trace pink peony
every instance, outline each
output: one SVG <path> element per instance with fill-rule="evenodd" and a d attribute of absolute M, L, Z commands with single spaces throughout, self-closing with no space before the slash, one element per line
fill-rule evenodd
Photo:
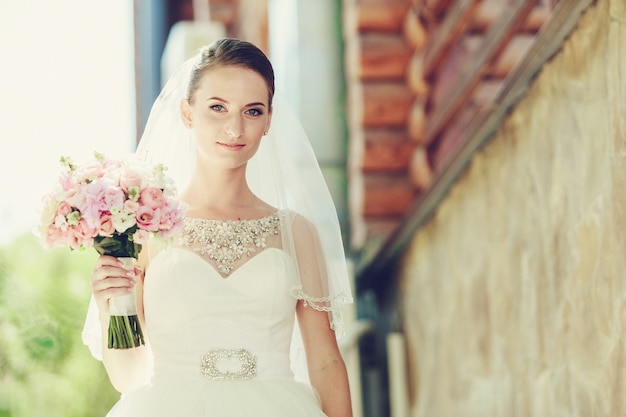
<path fill-rule="evenodd" d="M 84 199 L 81 209 L 83 216 L 88 222 L 90 226 L 94 227 L 100 223 L 100 218 L 103 213 L 109 213 L 112 208 L 116 208 L 121 209 L 124 205 L 125 194 L 121 190 L 109 181 L 102 181 L 92 182 L 84 187 L 85 192 Z"/>
<path fill-rule="evenodd" d="M 162 230 L 161 236 L 165 238 L 173 236 L 182 229 L 182 225 L 183 209 L 179 205 L 176 199 L 170 197 L 166 199 L 161 215 L 160 229 Z"/>

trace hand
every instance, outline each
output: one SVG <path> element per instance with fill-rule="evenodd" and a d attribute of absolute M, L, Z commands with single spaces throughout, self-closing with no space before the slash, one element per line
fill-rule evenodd
<path fill-rule="evenodd" d="M 99 312 L 102 317 L 109 317 L 109 300 L 113 297 L 129 294 L 135 285 L 137 276 L 141 274 L 141 269 L 137 268 L 130 270 L 125 269 L 121 261 L 114 257 L 105 255 L 101 255 L 98 259 L 94 267 L 91 277 L 92 290 Z"/>

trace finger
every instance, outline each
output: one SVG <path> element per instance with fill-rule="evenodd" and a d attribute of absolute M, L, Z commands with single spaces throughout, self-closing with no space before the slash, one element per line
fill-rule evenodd
<path fill-rule="evenodd" d="M 126 278 L 130 278 L 134 279 L 136 276 L 134 269 L 130 271 L 118 266 L 105 265 L 94 269 L 92 273 L 91 278 L 92 283 L 111 277 Z"/>
<path fill-rule="evenodd" d="M 99 256 L 96 262 L 96 268 L 99 268 L 105 266 L 114 266 L 123 267 L 123 263 L 116 257 L 111 256 L 107 255 L 103 255 Z"/>
<path fill-rule="evenodd" d="M 100 292 L 95 296 L 96 304 L 105 308 L 108 310 L 108 302 L 113 298 L 127 295 L 131 293 L 131 289 L 125 288 L 111 288 Z"/>
<path fill-rule="evenodd" d="M 96 281 L 92 284 L 92 290 L 94 294 L 112 289 L 121 289 L 130 290 L 136 285 L 136 281 L 132 279 L 128 278 L 114 278 L 110 277 L 105 279 Z"/>

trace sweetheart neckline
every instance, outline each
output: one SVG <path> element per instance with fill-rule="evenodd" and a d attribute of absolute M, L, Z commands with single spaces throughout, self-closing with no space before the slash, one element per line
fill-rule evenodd
<path fill-rule="evenodd" d="M 215 273 L 221 280 L 225 281 L 232 280 L 235 275 L 241 270 L 248 265 L 251 261 L 267 252 L 276 251 L 286 257 L 290 262 L 294 262 L 290 254 L 283 249 L 275 247 L 267 247 L 260 250 L 235 269 L 229 274 L 225 276 L 221 274 L 219 270 L 213 264 L 200 254 L 190 249 L 178 246 L 174 246 L 168 249 L 171 250 L 176 249 L 191 254 L 209 267 L 211 271 Z M 159 255 L 164 252 L 163 250 Z"/>

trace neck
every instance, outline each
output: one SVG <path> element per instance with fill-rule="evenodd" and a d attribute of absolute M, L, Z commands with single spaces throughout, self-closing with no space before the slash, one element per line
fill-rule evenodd
<path fill-rule="evenodd" d="M 248 186 L 245 175 L 245 166 L 230 170 L 207 170 L 197 169 L 186 189 L 181 194 L 181 198 L 193 210 L 224 211 L 229 211 L 249 207 L 255 204 L 256 198 Z"/>

